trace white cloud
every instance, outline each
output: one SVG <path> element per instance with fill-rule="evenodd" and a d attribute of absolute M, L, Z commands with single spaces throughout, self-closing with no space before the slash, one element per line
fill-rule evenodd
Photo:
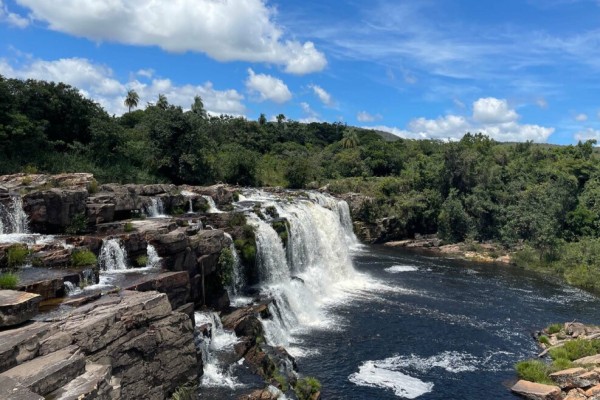
<path fill-rule="evenodd" d="M 473 119 L 478 122 L 490 124 L 504 123 L 518 120 L 518 115 L 515 110 L 509 108 L 506 100 L 493 98 L 479 98 L 473 105 Z"/>
<path fill-rule="evenodd" d="M 521 142 L 529 140 L 536 142 L 545 142 L 554 131 L 554 128 L 528 124 L 522 124 L 518 123 L 519 116 L 515 110 L 508 108 L 506 100 L 491 98 L 483 98 L 473 102 L 473 114 L 471 118 L 458 115 L 448 115 L 439 117 L 435 119 L 418 118 L 410 121 L 406 129 L 402 129 L 380 125 L 381 126 L 364 127 L 389 132 L 404 138 L 421 139 L 459 140 L 467 132 L 476 133 L 480 132 L 498 141 L 516 141 Z"/>
<path fill-rule="evenodd" d="M 139 76 L 144 77 L 149 79 L 153 77 L 155 72 L 153 69 L 141 69 L 136 72 L 136 74 Z"/>
<path fill-rule="evenodd" d="M 588 128 L 586 129 L 576 133 L 574 136 L 577 141 L 581 141 L 584 142 L 588 140 L 596 140 L 599 144 L 600 142 L 600 130 L 592 129 L 593 128 Z"/>
<path fill-rule="evenodd" d="M 576 121 L 581 122 L 587 121 L 588 117 L 586 114 L 582 113 L 579 114 L 575 116 L 575 118 Z"/>
<path fill-rule="evenodd" d="M 332 106 L 333 100 L 332 101 L 332 96 L 325 90 L 321 87 L 313 84 L 309 86 L 313 91 L 316 96 L 321 100 L 321 102 L 327 106 Z"/>
<path fill-rule="evenodd" d="M 358 112 L 356 117 L 359 122 L 373 122 L 377 120 L 381 120 L 383 118 L 381 114 L 377 114 L 373 115 L 365 111 L 362 111 Z"/>
<path fill-rule="evenodd" d="M 98 41 L 109 41 L 142 46 L 157 46 L 169 52 L 182 52 L 191 51 L 204 53 L 219 61 L 235 61 L 264 62 L 283 66 L 286 72 L 300 75 L 323 70 L 327 63 L 324 54 L 316 49 L 312 42 L 301 42 L 284 38 L 284 30 L 274 22 L 275 9 L 268 6 L 266 0 L 158 0 L 115 0 L 107 1 L 85 0 L 16 0 L 19 4 L 30 9 L 33 19 L 47 22 L 50 29 Z"/>
<path fill-rule="evenodd" d="M 548 104 L 546 99 L 542 97 L 541 97 L 536 100 L 536 104 L 539 108 L 544 109 L 546 109 L 548 106 Z"/>
<path fill-rule="evenodd" d="M 30 22 L 27 18 L 17 14 L 9 11 L 7 6 L 0 0 L 0 22 L 5 22 L 13 26 L 20 28 L 24 28 L 28 26 Z"/>
<path fill-rule="evenodd" d="M 292 98 L 292 94 L 285 83 L 281 80 L 272 76 L 264 74 L 256 74 L 252 69 L 248 69 L 248 73 L 249 75 L 246 81 L 246 87 L 251 93 L 255 93 L 259 95 L 259 101 L 264 101 L 269 100 L 279 104 L 285 103 Z"/>
<path fill-rule="evenodd" d="M 299 122 L 304 123 L 321 122 L 319 115 L 316 111 L 314 111 L 308 103 L 304 102 L 303 101 L 300 105 L 305 116 L 299 120 Z"/>
<path fill-rule="evenodd" d="M 35 60 L 18 67 L 13 66 L 6 60 L 0 58 L 0 74 L 8 77 L 24 79 L 28 78 L 66 83 L 78 88 L 84 96 L 92 99 L 102 105 L 109 113 L 120 115 L 128 110 L 123 103 L 128 88 L 136 90 L 140 98 L 139 105 L 143 106 L 149 102 L 155 102 L 159 93 L 164 94 L 170 103 L 188 109 L 192 103 L 194 96 L 200 95 L 208 112 L 215 115 L 223 114 L 242 115 L 245 111 L 245 107 L 242 102 L 245 97 L 235 90 L 215 90 L 211 82 L 207 82 L 202 85 L 176 85 L 168 79 L 153 78 L 148 84 L 135 79 L 123 83 L 114 77 L 111 69 L 105 66 L 94 64 L 84 58 L 70 58 L 51 61 Z"/>

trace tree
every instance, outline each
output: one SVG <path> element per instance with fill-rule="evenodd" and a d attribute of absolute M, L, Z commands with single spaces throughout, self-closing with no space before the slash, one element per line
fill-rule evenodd
<path fill-rule="evenodd" d="M 258 121 L 259 125 L 261 125 L 261 126 L 266 124 L 267 122 L 267 120 L 265 114 L 261 113 L 259 118 Z"/>
<path fill-rule="evenodd" d="M 282 124 L 286 120 L 286 116 L 284 114 L 281 114 L 277 115 L 276 119 L 278 124 Z"/>
<path fill-rule="evenodd" d="M 341 141 L 342 146 L 345 148 L 353 148 L 358 146 L 360 142 L 356 133 L 356 130 L 352 129 L 351 129 L 344 131 L 343 137 Z"/>
<path fill-rule="evenodd" d="M 202 99 L 198 94 L 194 98 L 194 102 L 191 107 L 191 111 L 196 114 L 202 118 L 207 118 L 207 112 L 204 107 L 204 105 Z"/>
<path fill-rule="evenodd" d="M 128 112 L 131 112 L 131 109 L 137 107 L 139 102 L 139 96 L 137 92 L 133 89 L 131 89 L 127 91 L 127 93 L 126 97 L 124 101 L 125 106 L 128 107 Z"/>
<path fill-rule="evenodd" d="M 163 110 L 165 110 L 168 108 L 169 104 L 165 95 L 163 94 L 159 94 L 157 103 L 156 104 L 157 107 Z"/>

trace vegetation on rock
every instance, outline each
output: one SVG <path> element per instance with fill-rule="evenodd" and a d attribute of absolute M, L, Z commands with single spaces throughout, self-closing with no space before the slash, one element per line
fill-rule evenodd
<path fill-rule="evenodd" d="M 86 249 L 81 250 L 76 250 L 72 252 L 71 257 L 71 261 L 72 265 L 77 267 L 95 265 L 97 262 L 97 258 L 94 253 Z"/>
<path fill-rule="evenodd" d="M 19 280 L 18 276 L 14 273 L 8 272 L 4 272 L 6 273 L 0 273 L 0 289 L 16 289 L 18 284 Z"/>

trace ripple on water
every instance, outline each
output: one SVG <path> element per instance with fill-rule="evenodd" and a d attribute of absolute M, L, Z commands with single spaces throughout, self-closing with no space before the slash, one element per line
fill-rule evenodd
<path fill-rule="evenodd" d="M 389 273 L 394 273 L 411 272 L 420 270 L 415 266 L 409 265 L 394 265 L 394 266 L 387 268 L 383 270 Z"/>

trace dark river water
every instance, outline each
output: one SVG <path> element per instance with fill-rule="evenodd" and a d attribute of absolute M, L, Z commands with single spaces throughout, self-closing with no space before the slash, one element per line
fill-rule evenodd
<path fill-rule="evenodd" d="M 512 366 L 519 360 L 534 357 L 539 351 L 531 336 L 533 332 L 552 323 L 576 320 L 589 323 L 600 323 L 600 300 L 585 292 L 545 280 L 538 275 L 508 266 L 476 263 L 430 257 L 412 252 L 372 245 L 354 257 L 355 268 L 394 289 L 360 293 L 341 304 L 331 306 L 327 313 L 338 316 L 339 323 L 331 330 L 313 330 L 300 336 L 302 347 L 312 349 L 313 353 L 298 358 L 301 374 L 318 377 L 323 384 L 322 399 L 397 399 L 401 398 L 436 399 L 514 399 L 508 388 L 517 379 Z"/>

